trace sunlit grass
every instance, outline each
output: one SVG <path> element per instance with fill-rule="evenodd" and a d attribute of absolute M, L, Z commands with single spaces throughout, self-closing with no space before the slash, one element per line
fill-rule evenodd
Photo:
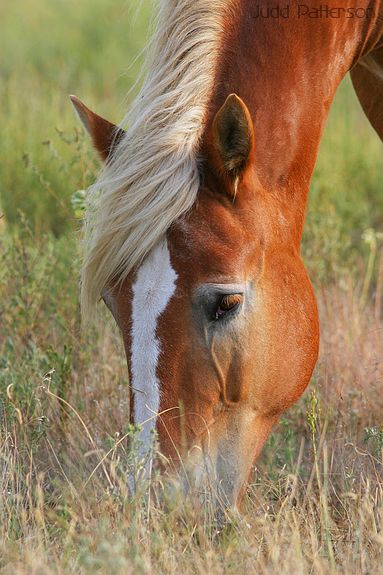
<path fill-rule="evenodd" d="M 0 119 L 2 130 L 0 141 L 0 204 L 9 222 L 18 222 L 20 209 L 26 213 L 38 231 L 53 230 L 57 235 L 71 227 L 71 215 L 68 210 L 71 195 L 77 188 L 89 185 L 98 168 L 91 160 L 91 150 L 82 146 L 84 138 L 68 97 L 73 92 L 102 114 L 117 122 L 121 120 L 130 99 L 127 94 L 134 84 L 142 61 L 141 52 L 149 32 L 150 1 L 130 0 L 87 0 L 79 2 L 72 0 L 4 0 L 0 6 L 1 33 L 0 38 Z M 81 141 L 76 148 L 67 144 L 77 139 L 81 131 Z"/>

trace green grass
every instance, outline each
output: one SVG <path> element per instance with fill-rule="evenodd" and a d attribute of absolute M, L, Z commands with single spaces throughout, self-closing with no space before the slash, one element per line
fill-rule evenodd
<path fill-rule="evenodd" d="M 340 87 L 331 109 L 313 178 L 309 197 L 308 212 L 303 244 L 303 251 L 306 261 L 314 279 L 321 281 L 349 275 L 351 268 L 360 275 L 360 267 L 364 265 L 360 260 L 368 256 L 368 248 L 362 238 L 364 232 L 369 228 L 378 231 L 383 229 L 383 160 L 382 143 L 364 116 L 348 76 Z"/>
<path fill-rule="evenodd" d="M 286 414 L 271 437 L 256 468 L 245 503 L 245 523 L 235 523 L 218 538 L 208 511 L 193 500 L 183 501 L 164 490 L 159 477 L 154 482 L 152 495 L 160 495 L 148 507 L 145 489 L 133 499 L 126 493 L 125 472 L 131 461 L 123 437 L 132 433 L 127 424 L 128 383 L 122 344 L 114 324 L 104 310 L 94 324 L 81 331 L 78 303 L 78 224 L 71 203 L 72 194 L 92 183 L 99 165 L 68 101 L 68 93 L 75 93 L 102 114 L 114 121 L 121 120 L 131 97 L 126 97 L 138 74 L 141 49 L 148 34 L 152 3 L 121 0 L 3 0 L 0 6 L 0 115 L 2 130 L 0 141 L 0 204 L 3 215 L 0 226 L 0 572 L 16 574 L 175 573 L 279 573 L 351 574 L 383 572 L 382 512 L 383 413 L 383 355 L 381 306 L 383 283 L 382 234 L 383 228 L 383 148 L 364 117 L 348 80 L 343 83 L 332 108 L 311 187 L 303 253 L 316 286 L 322 324 L 321 356 L 308 393 Z"/>
<path fill-rule="evenodd" d="M 84 138 L 68 98 L 73 92 L 101 113 L 117 121 L 121 119 L 127 106 L 126 95 L 133 85 L 140 66 L 140 54 L 148 33 L 150 10 L 150 2 L 134 2 L 101 0 L 86 1 L 64 0 L 5 0 L 0 7 L 2 30 L 0 37 L 0 91 L 2 136 L 0 140 L 0 154 L 3 159 L 0 170 L 1 205 L 9 223 L 18 223 L 20 210 L 25 213 L 38 233 L 50 230 L 57 235 L 71 228 L 70 197 L 74 190 L 87 186 L 92 181 L 96 169 L 88 143 L 84 146 Z"/>

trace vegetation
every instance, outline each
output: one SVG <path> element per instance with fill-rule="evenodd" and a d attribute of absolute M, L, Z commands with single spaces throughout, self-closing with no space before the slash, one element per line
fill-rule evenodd
<path fill-rule="evenodd" d="M 322 327 L 321 356 L 310 387 L 300 402 L 286 414 L 271 437 L 256 468 L 245 502 L 244 517 L 218 533 L 208 508 L 190 500 L 185 501 L 164 489 L 161 477 L 155 478 L 149 503 L 145 488 L 134 498 L 128 497 L 124 477 L 131 462 L 124 436 L 135 437 L 128 425 L 128 381 L 121 341 L 112 321 L 103 309 L 94 324 L 81 331 L 77 294 L 78 262 L 78 212 L 82 192 L 96 175 L 97 161 L 74 116 L 66 94 L 74 92 L 108 118 L 120 120 L 129 102 L 125 98 L 138 74 L 141 49 L 149 32 L 150 2 L 117 0 L 3 0 L 0 6 L 2 33 L 0 37 L 0 111 L 2 130 L 0 141 L 0 262 L 0 572 L 13 574 L 178 573 L 294 573 L 337 574 L 382 573 L 383 560 L 383 381 L 382 298 L 383 280 L 382 235 L 383 227 L 382 146 L 367 123 L 346 79 L 334 102 L 312 184 L 304 241 L 304 255 L 318 295 Z"/>

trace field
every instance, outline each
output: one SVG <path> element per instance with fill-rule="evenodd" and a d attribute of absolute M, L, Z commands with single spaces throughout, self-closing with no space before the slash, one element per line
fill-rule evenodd
<path fill-rule="evenodd" d="M 320 358 L 310 386 L 298 404 L 281 419 L 258 462 L 245 500 L 244 517 L 217 534 L 209 508 L 167 493 L 160 476 L 154 480 L 153 493 L 162 494 L 157 502 L 144 492 L 128 498 L 124 478 L 131 461 L 123 436 L 135 434 L 128 426 L 128 383 L 122 344 L 112 321 L 102 308 L 94 323 L 82 329 L 78 305 L 79 239 L 81 224 L 78 202 L 82 191 L 93 181 L 98 168 L 97 160 L 71 109 L 67 94 L 74 93 L 104 116 L 119 122 L 132 98 L 153 9 L 148 0 L 3 0 L 0 5 L 0 121 L 0 520 L 0 573 L 16 575 L 85 574 L 222 574 L 383 574 L 383 147 L 361 112 L 347 77 L 341 86 L 332 108 L 311 187 L 303 252 L 318 298 L 322 328 Z"/>

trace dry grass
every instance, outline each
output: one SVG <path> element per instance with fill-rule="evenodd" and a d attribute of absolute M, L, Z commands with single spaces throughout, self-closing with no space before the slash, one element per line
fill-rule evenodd
<path fill-rule="evenodd" d="M 373 298 L 369 305 L 363 305 L 358 290 L 354 289 L 351 282 L 348 286 L 322 289 L 319 295 L 322 336 L 320 366 L 318 371 L 324 403 L 337 410 L 344 418 L 348 414 L 358 420 L 361 426 L 369 426 L 382 423 L 383 403 L 383 326 L 380 313 L 381 294 Z"/>

